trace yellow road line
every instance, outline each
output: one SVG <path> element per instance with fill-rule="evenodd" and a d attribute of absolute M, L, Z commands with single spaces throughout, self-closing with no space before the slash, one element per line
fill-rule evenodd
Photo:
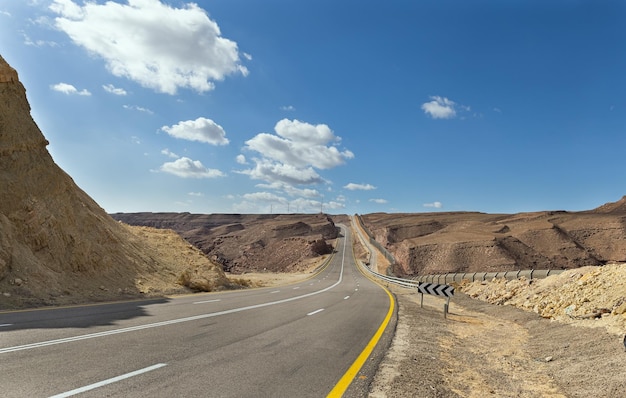
<path fill-rule="evenodd" d="M 354 379 L 366 361 L 380 339 L 392 317 L 395 306 L 395 301 L 387 288 L 379 284 L 388 295 L 390 302 L 388 313 L 380 326 L 368 344 L 343 376 L 326 397 L 334 398 L 342 396 Z"/>

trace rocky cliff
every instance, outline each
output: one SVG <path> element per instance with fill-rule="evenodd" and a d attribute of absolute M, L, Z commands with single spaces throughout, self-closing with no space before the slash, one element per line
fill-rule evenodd
<path fill-rule="evenodd" d="M 525 269 L 566 269 L 626 261 L 626 196 L 617 202 L 606 204 L 594 210 L 582 212 L 551 211 L 514 214 L 492 214 L 461 212 L 455 213 L 390 214 L 379 213 L 363 215 L 362 219 L 377 241 L 381 242 L 396 258 L 395 272 L 404 275 L 416 275 L 461 272 L 492 272 Z"/>
<path fill-rule="evenodd" d="M 32 118 L 24 87 L 19 80 L 17 72 L 0 56 L 0 308 L 60 302 L 62 298 L 78 297 L 87 291 L 92 299 L 106 299 L 123 292 L 132 295 L 145 291 L 137 282 L 141 280 L 170 278 L 166 289 L 175 289 L 177 275 L 167 276 L 161 273 L 163 269 L 171 269 L 173 264 L 167 263 L 155 253 L 151 244 L 134 233 L 127 227 L 114 220 L 84 192 L 80 189 L 68 175 L 56 165 L 46 148 L 48 143 Z M 215 276 L 217 285 L 228 283 L 222 271 L 208 261 L 195 264 Z"/>

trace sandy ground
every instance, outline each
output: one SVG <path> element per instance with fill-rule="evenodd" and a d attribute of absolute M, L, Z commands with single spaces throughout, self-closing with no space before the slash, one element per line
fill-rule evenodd
<path fill-rule="evenodd" d="M 313 272 L 303 272 L 299 273 L 254 273 L 236 274 L 226 273 L 227 277 L 232 280 L 237 280 L 241 279 L 250 281 L 252 286 L 257 287 L 267 287 L 287 285 L 299 282 L 312 276 Z"/>
<path fill-rule="evenodd" d="M 398 325 L 392 344 L 370 387 L 370 397 L 587 397 L 622 397 L 626 392 L 626 356 L 621 338 L 604 330 L 578 326 L 545 319 L 534 313 L 507 306 L 498 306 L 470 298 L 462 293 L 453 298 L 447 318 L 443 317 L 443 299 L 425 295 L 424 308 L 420 308 L 419 294 L 407 289 L 391 286 L 399 305 Z"/>
<path fill-rule="evenodd" d="M 306 260 L 302 264 L 303 271 L 299 272 L 284 273 L 264 272 L 248 272 L 241 274 L 226 273 L 226 276 L 233 281 L 240 281 L 252 287 L 269 287 L 293 284 L 314 276 L 316 272 L 320 269 L 328 259 L 329 255 L 322 256 Z"/>

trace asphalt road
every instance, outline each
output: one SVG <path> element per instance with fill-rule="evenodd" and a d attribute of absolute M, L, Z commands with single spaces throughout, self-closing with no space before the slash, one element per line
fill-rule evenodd
<path fill-rule="evenodd" d="M 0 313 L 0 397 L 48 397 L 52 396 L 109 397 L 320 397 L 341 394 L 353 379 L 368 379 L 359 370 L 391 316 L 394 306 L 393 299 L 388 292 L 365 277 L 356 267 L 352 253 L 351 241 L 348 237 L 340 239 L 336 253 L 321 272 L 306 281 L 288 286 L 120 303 L 18 312 Z"/>

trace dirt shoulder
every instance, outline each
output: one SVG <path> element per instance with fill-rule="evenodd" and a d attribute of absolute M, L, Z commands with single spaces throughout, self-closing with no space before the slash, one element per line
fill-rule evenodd
<path fill-rule="evenodd" d="M 279 273 L 273 272 L 247 272 L 242 274 L 224 273 L 231 281 L 240 282 L 245 285 L 252 287 L 269 287 L 287 285 L 299 282 L 314 276 L 317 271 L 325 264 L 330 255 L 324 255 L 318 257 L 302 260 L 300 266 L 302 270 L 299 272 Z"/>
<path fill-rule="evenodd" d="M 397 331 L 391 346 L 370 387 L 370 397 L 586 397 L 617 397 L 626 392 L 626 379 L 623 372 L 626 366 L 626 354 L 620 338 L 601 329 L 579 327 L 545 319 L 534 313 L 507 306 L 498 306 L 473 299 L 459 293 L 452 299 L 447 320 L 443 316 L 444 300 L 425 295 L 424 308 L 420 308 L 419 295 L 413 291 L 393 286 L 391 290 L 395 293 L 399 307 Z"/>

